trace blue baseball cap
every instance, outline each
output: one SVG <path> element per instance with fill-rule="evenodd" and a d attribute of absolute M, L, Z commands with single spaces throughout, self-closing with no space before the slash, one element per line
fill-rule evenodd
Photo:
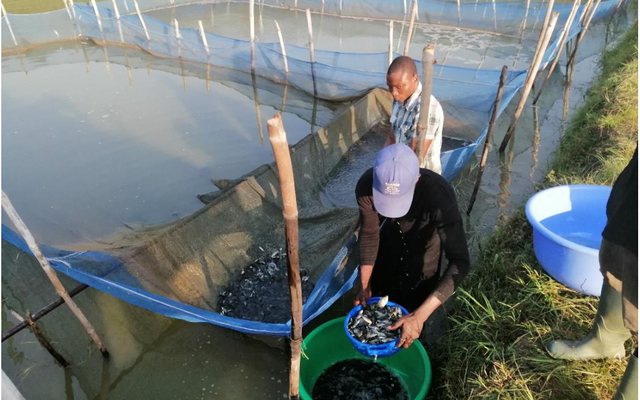
<path fill-rule="evenodd" d="M 380 151 L 376 158 L 373 170 L 373 200 L 375 208 L 380 215 L 390 218 L 398 218 L 407 214 L 411 206 L 416 184 L 419 174 L 419 162 L 417 157 L 409 147 L 403 144 L 393 144 Z"/>

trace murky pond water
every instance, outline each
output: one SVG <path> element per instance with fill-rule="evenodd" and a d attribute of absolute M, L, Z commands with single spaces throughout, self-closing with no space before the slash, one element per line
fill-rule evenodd
<path fill-rule="evenodd" d="M 180 77 L 180 66 L 157 60 L 167 71 L 144 68 L 146 60 L 144 54 L 128 51 L 126 59 L 133 68 L 117 63 L 124 60 L 121 50 L 109 49 L 110 64 L 105 64 L 103 50 L 87 45 L 79 50 L 71 44 L 58 49 L 3 57 L 3 130 L 2 168 L 3 187 L 40 243 L 63 246 L 103 238 L 126 226 L 168 223 L 190 214 L 203 206 L 196 196 L 216 189 L 210 180 L 236 178 L 273 159 L 273 153 L 267 137 L 267 120 L 280 110 L 282 103 L 282 87 L 256 79 L 258 103 L 251 82 L 234 82 L 235 75 L 219 76 L 228 80 L 207 82 L 196 77 Z M 320 102 L 313 113 L 313 99 L 290 89 L 283 119 L 290 144 L 294 144 L 313 130 L 329 122 L 337 105 Z M 306 109 L 296 105 L 301 102 L 306 103 Z"/>
<path fill-rule="evenodd" d="M 3 58 L 3 187 L 39 240 L 47 244 L 66 244 L 107 236 L 126 223 L 162 223 L 181 217 L 201 207 L 195 195 L 213 190 L 210 178 L 235 178 L 272 159 L 269 143 L 261 144 L 250 78 L 244 85 L 212 81 L 208 92 L 206 82 L 180 72 L 186 67 L 177 64 L 158 66 L 155 61 L 109 49 L 109 72 L 102 49 L 70 46 L 59 49 Z M 2 343 L 2 368 L 28 399 L 275 399 L 287 397 L 288 355 L 281 340 L 249 336 L 215 326 L 168 319 L 131 305 L 89 288 L 75 298 L 101 336 L 113 357 L 105 363 L 84 331 L 65 307 L 60 307 L 37 323 L 72 366 L 66 369 L 59 367 L 27 330 Z M 466 221 L 472 249 L 476 248 L 476 241 L 533 192 L 533 184 L 542 178 L 561 133 L 562 98 L 561 75 L 557 70 L 535 111 L 528 105 L 508 153 L 502 159 L 492 150 L 474 210 Z M 2 331 L 8 330 L 28 309 L 33 313 L 57 297 L 36 262 L 2 242 Z M 339 106 L 320 103 L 313 112 L 312 101 L 292 94 L 295 113 L 284 115 L 290 142 L 297 141 L 317 126 L 326 124 Z M 584 91 L 597 74 L 597 57 L 588 57 L 600 51 L 605 28 L 596 24 L 586 42 L 584 61 L 577 63 L 571 101 L 572 109 L 581 103 Z M 465 209 L 476 174 L 474 159 L 454 182 L 461 209 Z M 279 90 L 265 90 L 266 84 L 260 83 L 262 129 L 266 136 L 265 119 L 277 110 L 282 100 Z M 345 314 L 352 300 L 346 295 L 305 329 L 305 333 L 329 318 Z M 498 121 L 493 145 L 499 145 L 516 104 L 511 105 Z M 363 154 L 370 154 L 382 144 L 373 139 L 369 148 L 362 148 Z M 78 283 L 63 277 L 67 289 Z"/>
<path fill-rule="evenodd" d="M 434 25 L 418 25 L 411 45 L 409 55 L 416 59 L 422 59 L 422 49 L 425 43 L 437 43 L 436 56 L 440 63 L 448 65 L 487 69 L 500 69 L 505 63 L 516 70 L 528 68 L 530 57 L 535 47 L 535 41 L 527 40 L 520 43 L 518 38 L 496 35 L 488 33 Z M 387 52 L 389 44 L 389 31 L 388 24 L 380 21 L 361 19 L 348 19 L 314 13 L 312 19 L 315 50 L 363 53 Z M 237 39 L 249 40 L 250 29 L 248 15 L 249 4 L 245 3 L 222 3 L 209 4 L 193 4 L 144 12 L 145 14 L 170 24 L 176 19 L 181 27 L 197 29 L 200 19 L 206 31 Z M 307 21 L 305 13 L 301 11 L 256 5 L 256 34 L 260 42 L 279 42 L 274 20 L 278 22 L 282 32 L 284 42 L 288 45 L 307 47 L 309 40 Z M 406 26 L 395 24 L 394 31 L 394 52 L 403 53 L 408 27 L 408 20 Z"/>

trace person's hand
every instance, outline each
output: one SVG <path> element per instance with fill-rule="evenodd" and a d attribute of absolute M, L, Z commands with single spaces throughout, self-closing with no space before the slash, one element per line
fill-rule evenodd
<path fill-rule="evenodd" d="M 372 291 L 371 291 L 370 287 L 365 287 L 363 288 L 360 284 L 360 289 L 358 293 L 354 302 L 354 306 L 362 305 L 364 307 L 367 303 L 367 302 L 372 295 Z"/>
<path fill-rule="evenodd" d="M 402 333 L 400 338 L 396 347 L 400 347 L 407 348 L 413 343 L 413 341 L 419 338 L 423 327 L 423 323 L 419 319 L 414 313 L 411 313 L 402 317 L 397 321 L 393 324 L 388 327 L 387 326 L 387 330 L 395 330 L 402 327 Z"/>

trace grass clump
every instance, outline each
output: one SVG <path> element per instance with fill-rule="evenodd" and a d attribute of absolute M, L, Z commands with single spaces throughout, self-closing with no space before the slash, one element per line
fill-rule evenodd
<path fill-rule="evenodd" d="M 482 243 L 478 253 L 477 267 L 466 279 L 459 290 L 448 323 L 448 333 L 431 352 L 434 362 L 433 399 L 609 399 L 614 393 L 626 365 L 626 360 L 572 361 L 554 360 L 547 355 L 543 343 L 555 339 L 579 339 L 588 333 L 597 309 L 598 299 L 585 296 L 561 285 L 545 274 L 536 261 L 533 249 L 532 231 L 521 208 Z M 579 110 L 562 139 L 550 172 L 542 186 L 583 183 L 611 185 L 630 159 L 637 143 L 638 128 L 637 123 L 637 24 L 628 32 L 615 49 L 603 53 L 601 77 L 588 93 L 584 106 Z"/>

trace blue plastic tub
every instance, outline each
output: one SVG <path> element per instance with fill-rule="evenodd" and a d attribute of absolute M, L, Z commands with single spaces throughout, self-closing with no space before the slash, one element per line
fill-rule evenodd
<path fill-rule="evenodd" d="M 358 305 L 349 312 L 344 322 L 344 330 L 349 340 L 355 349 L 360 353 L 366 356 L 371 357 L 377 356 L 379 358 L 391 356 L 401 350 L 401 347 L 396 347 L 399 339 L 394 340 L 383 344 L 373 345 L 361 342 L 352 336 L 348 329 L 348 324 L 351 318 L 352 318 L 362 309 L 362 305 Z M 403 315 L 407 315 L 408 311 L 400 305 L 391 301 L 388 301 L 387 305 L 392 306 L 399 306 L 402 311 Z M 367 306 L 377 302 L 382 298 L 378 297 L 372 297 L 367 302 Z"/>
<path fill-rule="evenodd" d="M 567 185 L 544 190 L 531 197 L 526 206 L 526 215 L 533 228 L 534 251 L 540 264 L 554 279 L 571 288 L 585 294 L 599 296 L 603 280 L 600 270 L 598 258 L 602 232 L 606 224 L 606 206 L 612 187 L 589 185 Z"/>

